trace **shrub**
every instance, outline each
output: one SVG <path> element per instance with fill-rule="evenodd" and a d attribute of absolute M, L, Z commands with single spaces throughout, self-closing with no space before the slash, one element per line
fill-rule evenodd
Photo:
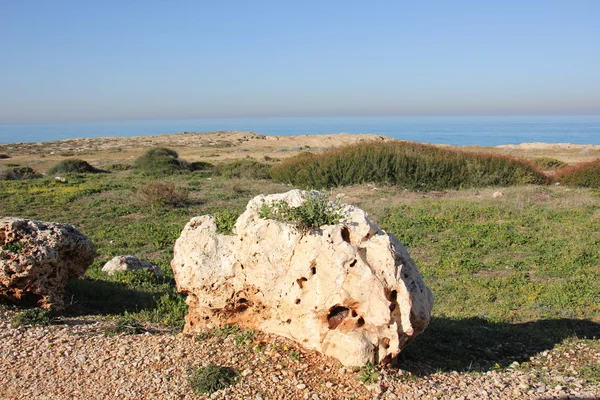
<path fill-rule="evenodd" d="M 7 159 L 11 157 L 9 155 L 4 153 L 0 153 L 0 159 Z"/>
<path fill-rule="evenodd" d="M 218 211 L 213 214 L 214 219 L 217 227 L 217 232 L 221 234 L 231 234 L 232 230 L 235 225 L 240 214 L 235 211 L 231 211 L 227 209 L 223 209 L 225 210 Z"/>
<path fill-rule="evenodd" d="M 565 165 L 565 163 L 557 159 L 546 157 L 534 158 L 533 163 L 537 168 L 546 170 L 555 169 L 559 168 Z"/>
<path fill-rule="evenodd" d="M 273 167 L 271 172 L 273 179 L 305 188 L 326 188 L 372 182 L 395 185 L 412 190 L 439 190 L 455 188 L 480 187 L 495 185 L 510 185 L 536 183 L 545 183 L 548 179 L 527 162 L 505 156 L 477 153 L 470 153 L 423 144 L 407 142 L 389 142 L 385 143 L 371 143 L 346 146 L 319 154 L 303 154 L 289 159 Z"/>
<path fill-rule="evenodd" d="M 12 168 L 4 169 L 0 171 L 0 180 L 14 180 L 31 179 L 41 177 L 41 175 L 35 172 L 32 168 L 28 167 L 14 167 Z"/>
<path fill-rule="evenodd" d="M 368 385 L 375 384 L 378 380 L 379 376 L 379 372 L 376 367 L 369 362 L 364 366 L 363 366 L 359 375 L 359 379 L 363 384 Z"/>
<path fill-rule="evenodd" d="M 143 333 L 147 331 L 140 322 L 135 319 L 132 314 L 126 313 L 122 316 L 118 317 L 114 325 L 106 330 L 105 334 L 110 336 L 117 335 L 122 333 L 131 335 Z"/>
<path fill-rule="evenodd" d="M 142 173 L 148 175 L 168 175 L 186 170 L 185 163 L 178 159 L 178 154 L 173 150 L 160 147 L 149 149 L 146 153 L 135 160 L 132 166 L 133 172 Z"/>
<path fill-rule="evenodd" d="M 189 193 L 186 189 L 176 187 L 174 183 L 170 182 L 154 181 L 149 181 L 138 189 L 138 194 L 143 204 L 151 206 L 183 206 L 187 201 Z"/>
<path fill-rule="evenodd" d="M 188 164 L 188 169 L 191 171 L 201 171 L 210 170 L 214 168 L 214 165 L 208 162 L 202 161 L 198 161 L 196 162 L 192 162 Z"/>
<path fill-rule="evenodd" d="M 61 161 L 57 164 L 48 170 L 48 174 L 52 175 L 55 174 L 81 173 L 98 173 L 102 171 L 94 167 L 87 162 L 83 160 L 79 159 L 67 159 Z"/>
<path fill-rule="evenodd" d="M 558 171 L 556 179 L 562 183 L 571 186 L 595 188 L 600 188 L 600 158 L 592 161 L 578 164 L 577 165 L 565 167 L 559 171 Z"/>
<path fill-rule="evenodd" d="M 220 175 L 228 179 L 235 178 L 258 179 L 270 179 L 270 173 L 271 167 L 270 165 L 253 160 L 235 160 L 218 166 L 217 170 Z"/>
<path fill-rule="evenodd" d="M 131 169 L 131 165 L 122 163 L 115 163 L 107 166 L 107 170 L 112 171 L 123 171 Z"/>
<path fill-rule="evenodd" d="M 235 383 L 238 377 L 239 373 L 237 370 L 231 368 L 218 366 L 219 365 L 207 365 L 209 366 L 202 367 L 193 372 L 189 380 L 194 391 L 197 395 L 210 394 L 230 386 Z"/>
<path fill-rule="evenodd" d="M 11 319 L 11 324 L 17 327 L 23 326 L 44 325 L 49 325 L 54 318 L 54 316 L 51 310 L 45 309 L 34 308 L 25 310 L 14 315 Z"/>
<path fill-rule="evenodd" d="M 338 223 L 343 216 L 341 212 L 341 206 L 339 202 L 330 201 L 322 194 L 317 192 L 313 192 L 306 196 L 304 203 L 297 207 L 292 207 L 284 201 L 279 201 L 271 204 L 263 203 L 259 213 L 260 217 L 266 219 L 272 219 L 293 224 L 301 231 L 312 230 L 324 225 L 334 225 Z"/>

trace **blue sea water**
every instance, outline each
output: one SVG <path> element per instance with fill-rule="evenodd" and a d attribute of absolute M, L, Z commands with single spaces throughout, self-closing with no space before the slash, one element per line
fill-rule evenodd
<path fill-rule="evenodd" d="M 263 134 L 284 136 L 309 134 L 348 133 L 374 133 L 404 140 L 462 146 L 467 145 L 493 146 L 503 144 L 516 144 L 528 142 L 591 144 L 600 145 L 600 115 L 594 116 L 485 116 L 467 117 L 460 116 L 426 117 L 349 117 L 289 118 L 232 118 L 210 119 L 109 121 L 79 122 L 17 123 L 0 123 L 0 143 L 39 142 L 78 138 L 88 138 L 114 136 L 131 137 L 183 132 L 205 132 L 223 130 L 250 131 Z"/>

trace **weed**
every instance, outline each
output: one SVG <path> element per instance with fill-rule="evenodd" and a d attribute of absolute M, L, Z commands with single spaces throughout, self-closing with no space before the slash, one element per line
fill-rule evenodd
<path fill-rule="evenodd" d="M 269 204 L 264 201 L 259 212 L 260 217 L 266 219 L 272 219 L 293 224 L 301 231 L 313 230 L 325 225 L 336 225 L 343 217 L 340 201 L 330 201 L 322 194 L 318 192 L 312 192 L 307 194 L 302 205 L 295 207 L 291 206 L 283 200 Z"/>
<path fill-rule="evenodd" d="M 54 315 L 52 311 L 47 309 L 32 308 L 20 312 L 16 314 L 12 317 L 10 321 L 12 325 L 16 327 L 27 326 L 37 326 L 41 325 L 43 326 L 51 324 L 54 319 Z"/>
<path fill-rule="evenodd" d="M 234 384 L 237 380 L 239 375 L 239 371 L 228 367 L 223 367 L 216 365 L 210 365 L 199 368 L 192 373 L 189 380 L 194 392 L 198 395 L 211 394 L 219 390 L 224 389 Z"/>
<path fill-rule="evenodd" d="M 251 342 L 254 338 L 256 334 L 257 333 L 253 330 L 244 330 L 236 335 L 234 339 L 234 342 L 238 345 L 246 345 Z"/>
<path fill-rule="evenodd" d="M 241 332 L 240 328 L 236 325 L 232 325 L 226 324 L 222 327 L 216 328 L 213 331 L 214 336 L 218 338 L 223 339 L 231 335 L 236 335 L 240 333 Z"/>
<path fill-rule="evenodd" d="M 9 251 L 13 253 L 19 253 L 21 249 L 25 246 L 24 242 L 16 241 L 15 242 L 5 243 L 1 245 L 0 246 L 0 250 L 4 250 Z"/>
<path fill-rule="evenodd" d="M 10 155 L 4 153 L 0 153 L 0 159 L 6 159 L 10 158 Z"/>
<path fill-rule="evenodd" d="M 298 351 L 291 351 L 288 355 L 291 360 L 296 361 L 300 361 L 300 359 L 301 353 Z"/>
<path fill-rule="evenodd" d="M 240 214 L 238 212 L 226 209 L 218 211 L 213 214 L 214 219 L 217 227 L 217 233 L 228 235 L 232 234 L 232 231 L 238 218 Z"/>
<path fill-rule="evenodd" d="M 125 171 L 131 169 L 131 165 L 122 163 L 113 163 L 115 164 L 111 164 L 106 167 L 108 171 Z"/>
<path fill-rule="evenodd" d="M 15 180 L 32 179 L 41 177 L 41 175 L 33 170 L 32 168 L 28 167 L 15 166 L 13 167 L 0 170 L 0 180 Z"/>
<path fill-rule="evenodd" d="M 109 328 L 104 333 L 109 336 L 117 335 L 122 333 L 131 335 L 136 334 L 140 334 L 148 331 L 146 330 L 140 322 L 136 320 L 132 314 L 126 313 L 122 316 L 118 317 L 113 327 Z"/>
<path fill-rule="evenodd" d="M 360 373 L 358 377 L 361 382 L 366 385 L 370 385 L 376 383 L 379 377 L 379 372 L 376 367 L 372 365 L 369 360 L 366 365 L 362 367 Z"/>
<path fill-rule="evenodd" d="M 83 160 L 79 159 L 66 159 L 68 160 L 63 160 L 48 170 L 49 175 L 59 174 L 82 173 L 98 173 L 102 171 L 94 167 L 87 162 Z"/>
<path fill-rule="evenodd" d="M 138 194 L 143 204 L 147 206 L 182 206 L 186 204 L 189 194 L 186 189 L 178 187 L 177 188 L 173 182 L 151 181 L 145 184 L 138 189 Z"/>

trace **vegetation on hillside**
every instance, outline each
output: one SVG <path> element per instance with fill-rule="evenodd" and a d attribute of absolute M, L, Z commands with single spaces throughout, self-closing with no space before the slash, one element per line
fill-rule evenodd
<path fill-rule="evenodd" d="M 548 179 L 527 162 L 509 157 L 479 153 L 467 153 L 435 146 L 409 142 L 388 142 L 350 145 L 331 150 L 320 154 L 305 153 L 285 161 L 272 168 L 272 177 L 277 181 L 288 183 L 304 188 L 327 188 L 372 182 L 376 183 L 396 185 L 402 188 L 419 191 L 481 187 L 496 185 L 506 186 L 528 184 L 543 184 Z"/>
<path fill-rule="evenodd" d="M 596 188 L 600 188 L 600 158 L 592 161 L 578 164 L 561 169 L 558 173 L 556 179 L 562 183 L 570 186 Z"/>
<path fill-rule="evenodd" d="M 50 175 L 60 174 L 83 173 L 98 173 L 102 171 L 94 167 L 87 162 L 83 160 L 79 159 L 66 159 L 61 161 L 51 168 L 46 172 Z"/>

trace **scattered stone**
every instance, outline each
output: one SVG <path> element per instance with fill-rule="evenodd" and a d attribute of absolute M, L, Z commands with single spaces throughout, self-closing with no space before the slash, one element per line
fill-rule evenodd
<path fill-rule="evenodd" d="M 65 177 L 57 176 L 56 175 L 55 180 L 62 183 L 67 183 L 67 179 Z"/>
<path fill-rule="evenodd" d="M 64 305 L 63 295 L 67 282 L 84 274 L 96 255 L 96 248 L 92 241 L 71 225 L 60 223 L 36 221 L 11 217 L 0 218 L 0 296 L 11 302 L 48 308 L 61 309 Z"/>
<path fill-rule="evenodd" d="M 163 274 L 162 270 L 157 266 L 145 261 L 143 261 L 132 255 L 126 255 L 124 256 L 117 256 L 110 260 L 103 266 L 102 271 L 108 274 L 109 276 L 114 274 L 117 272 L 122 271 L 143 270 L 141 269 L 149 270 L 157 276 L 162 276 Z"/>
<path fill-rule="evenodd" d="M 291 224 L 259 217 L 262 204 L 283 201 L 295 208 L 303 203 L 310 192 L 293 190 L 286 193 L 266 196 L 260 195 L 249 202 L 246 211 L 238 218 L 233 235 L 217 235 L 214 219 L 210 216 L 195 217 L 187 224 L 175 245 L 172 266 L 178 290 L 187 294 L 188 313 L 184 332 L 192 333 L 227 324 L 237 324 L 241 327 L 260 330 L 293 339 L 303 346 L 336 358 L 346 367 L 392 361 L 409 341 L 423 331 L 429 323 L 433 299 L 432 293 L 425 285 L 414 262 L 396 237 L 383 231 L 364 211 L 354 206 L 344 205 L 341 210 L 343 217 L 339 224 L 326 226 L 310 231 L 301 231 Z"/>
<path fill-rule="evenodd" d="M 503 192 L 497 191 L 492 194 L 493 199 L 494 198 L 499 198 L 504 196 Z"/>

